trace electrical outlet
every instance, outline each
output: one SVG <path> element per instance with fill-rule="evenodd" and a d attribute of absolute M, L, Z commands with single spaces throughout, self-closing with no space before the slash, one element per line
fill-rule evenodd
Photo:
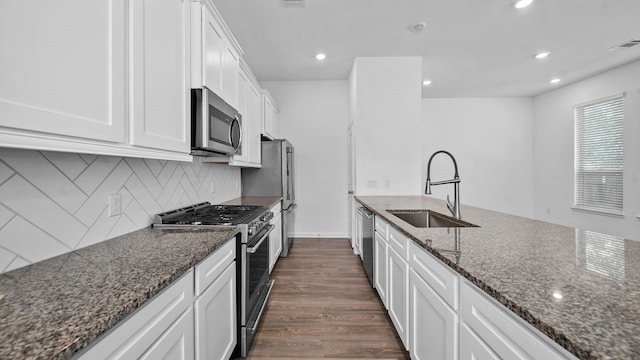
<path fill-rule="evenodd" d="M 384 182 L 384 187 L 386 188 L 390 188 L 390 181 L 389 179 L 385 179 Z"/>
<path fill-rule="evenodd" d="M 378 183 L 377 180 L 367 180 L 366 185 L 367 188 L 376 188 L 378 187 Z"/>
<path fill-rule="evenodd" d="M 115 193 L 117 194 L 110 194 L 109 197 L 109 216 L 111 217 L 119 215 L 122 213 L 122 198 L 120 193 Z"/>
<path fill-rule="evenodd" d="M 548 216 L 551 212 L 550 208 L 547 208 L 546 210 L 546 214 L 548 214 Z"/>
<path fill-rule="evenodd" d="M 210 193 L 215 193 L 215 186 L 213 182 L 214 181 L 210 182 Z"/>

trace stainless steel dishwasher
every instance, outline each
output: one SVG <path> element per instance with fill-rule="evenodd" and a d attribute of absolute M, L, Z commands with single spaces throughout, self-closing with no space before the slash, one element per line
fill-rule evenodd
<path fill-rule="evenodd" d="M 374 244 L 373 246 L 374 238 L 374 213 L 365 207 L 361 206 L 356 209 L 360 218 L 359 224 L 361 226 L 359 230 L 360 242 L 362 245 L 362 260 L 365 271 L 372 288 L 374 285 L 373 279 L 374 263 Z"/>

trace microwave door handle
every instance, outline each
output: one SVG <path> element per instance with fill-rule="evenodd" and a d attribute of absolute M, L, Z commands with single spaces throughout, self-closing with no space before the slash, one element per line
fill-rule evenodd
<path fill-rule="evenodd" d="M 275 225 L 269 225 L 268 229 L 265 233 L 255 245 L 250 248 L 247 248 L 247 253 L 254 254 L 267 237 L 269 236 L 271 232 L 275 227 Z"/>

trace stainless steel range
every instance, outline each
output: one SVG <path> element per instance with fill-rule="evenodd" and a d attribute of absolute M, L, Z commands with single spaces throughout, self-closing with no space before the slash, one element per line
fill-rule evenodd
<path fill-rule="evenodd" d="M 273 216 L 267 207 L 238 205 L 215 205 L 206 202 L 155 215 L 153 226 L 157 228 L 168 227 L 222 227 L 237 226 L 240 230 L 241 235 L 237 248 L 238 300 L 239 336 L 239 348 L 240 356 L 246 357 L 255 337 L 258 326 L 274 281 L 269 279 L 269 235 L 275 226 L 268 224 Z"/>

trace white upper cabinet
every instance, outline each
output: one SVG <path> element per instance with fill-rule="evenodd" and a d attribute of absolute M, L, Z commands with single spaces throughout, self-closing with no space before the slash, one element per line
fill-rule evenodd
<path fill-rule="evenodd" d="M 193 46 L 191 63 L 192 67 L 191 78 L 191 87 L 204 87 L 208 88 L 234 107 L 238 108 L 238 84 L 239 62 L 242 51 L 213 5 L 207 1 L 204 6 L 199 2 L 192 2 L 191 7 L 192 22 L 191 33 Z"/>
<path fill-rule="evenodd" d="M 247 91 L 247 108 L 248 128 L 247 141 L 250 145 L 248 150 L 249 152 L 249 163 L 259 167 L 261 164 L 261 123 L 262 119 L 261 100 L 261 91 L 259 86 L 254 82 L 250 81 Z"/>
<path fill-rule="evenodd" d="M 104 1 L 98 3 L 64 0 L 52 2 L 38 0 L 34 1 L 4 1 L 0 13 L 0 103 L 0 146 L 13 145 L 26 148 L 53 134 L 79 139 L 98 140 L 121 144 L 125 140 L 126 98 L 126 60 L 125 56 L 126 42 L 125 26 L 126 8 L 124 0 Z"/>
<path fill-rule="evenodd" d="M 0 146 L 22 148 L 189 161 L 189 84 L 188 35 L 189 17 L 185 3 L 180 0 L 147 1 L 141 0 L 120 0 L 93 2 L 35 0 L 26 2 L 4 2 L 0 14 L 0 49 Z"/>
<path fill-rule="evenodd" d="M 263 90 L 262 101 L 263 109 L 262 134 L 269 139 L 273 139 L 277 138 L 277 125 L 278 111 L 274 101 L 270 94 L 267 90 Z"/>
<path fill-rule="evenodd" d="M 132 45 L 130 91 L 133 100 L 130 106 L 130 140 L 132 145 L 148 147 L 185 153 L 190 153 L 190 88 L 189 55 L 190 17 L 188 5 L 184 0 L 131 0 L 130 28 Z"/>

